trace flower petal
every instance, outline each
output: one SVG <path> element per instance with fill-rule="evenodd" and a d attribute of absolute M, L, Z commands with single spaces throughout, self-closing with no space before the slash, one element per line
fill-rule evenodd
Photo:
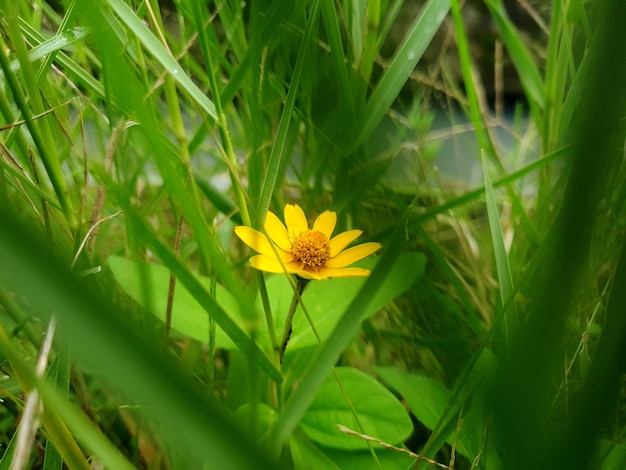
<path fill-rule="evenodd" d="M 329 278 L 323 272 L 324 268 L 320 268 L 320 269 L 316 271 L 310 270 L 312 271 L 301 269 L 294 273 L 303 278 L 313 280 L 323 280 Z"/>
<path fill-rule="evenodd" d="M 331 211 L 325 211 L 317 217 L 315 221 L 313 226 L 313 230 L 318 231 L 324 234 L 327 239 L 330 239 L 335 227 L 337 220 L 337 216 L 335 212 Z"/>
<path fill-rule="evenodd" d="M 269 237 L 282 249 L 287 252 L 291 252 L 291 242 L 290 242 L 287 230 L 284 225 L 276 215 L 272 212 L 268 210 L 264 225 L 265 230 Z"/>
<path fill-rule="evenodd" d="M 369 242 L 367 243 L 361 244 L 348 249 L 340 253 L 326 262 L 326 267 L 331 268 L 341 268 L 345 267 L 370 255 L 382 247 L 381 243 L 373 242 Z"/>
<path fill-rule="evenodd" d="M 290 253 L 286 252 L 276 245 L 272 246 L 272 244 L 264 234 L 246 226 L 239 226 L 234 229 L 236 234 L 244 243 L 257 252 L 272 258 L 276 259 L 277 254 L 285 262 L 289 262 L 293 259 Z"/>
<path fill-rule="evenodd" d="M 370 275 L 371 271 L 368 269 L 352 267 L 350 268 L 321 268 L 319 274 L 325 276 L 325 278 L 334 278 L 357 277 L 366 277 Z"/>
<path fill-rule="evenodd" d="M 306 216 L 301 208 L 297 204 L 293 205 L 287 204 L 284 211 L 285 221 L 287 226 L 288 234 L 292 239 L 297 237 L 300 233 L 300 232 L 308 230 L 308 224 Z"/>
<path fill-rule="evenodd" d="M 354 229 L 356 230 L 351 230 L 341 233 L 334 237 L 330 241 L 330 245 L 331 251 L 330 256 L 333 257 L 340 253 L 343 249 L 362 234 L 362 230 L 358 230 Z"/>
<path fill-rule="evenodd" d="M 250 258 L 250 265 L 256 269 L 267 272 L 274 273 L 284 273 L 286 269 L 287 273 L 294 273 L 299 270 L 300 266 L 299 263 L 292 263 L 286 262 L 282 265 L 278 260 L 273 257 L 268 256 L 262 254 L 256 255 Z"/>

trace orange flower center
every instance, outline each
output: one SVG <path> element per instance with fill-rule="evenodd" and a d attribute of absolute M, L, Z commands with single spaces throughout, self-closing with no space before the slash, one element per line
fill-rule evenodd
<path fill-rule="evenodd" d="M 323 267 L 330 258 L 330 245 L 328 240 L 324 234 L 319 231 L 307 230 L 300 233 L 294 240 L 292 244 L 292 253 L 294 260 L 303 263 L 306 267 L 317 268 Z"/>

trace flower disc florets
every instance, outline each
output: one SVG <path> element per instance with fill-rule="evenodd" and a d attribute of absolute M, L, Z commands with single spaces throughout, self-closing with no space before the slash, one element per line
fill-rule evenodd
<path fill-rule="evenodd" d="M 318 268 L 323 267 L 330 258 L 331 249 L 329 241 L 320 231 L 308 230 L 300 233 L 295 239 L 292 244 L 292 252 L 294 260 L 301 262 L 306 266 L 313 268 Z"/>

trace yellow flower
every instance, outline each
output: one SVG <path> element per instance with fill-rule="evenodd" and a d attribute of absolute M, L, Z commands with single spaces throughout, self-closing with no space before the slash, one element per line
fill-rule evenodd
<path fill-rule="evenodd" d="M 381 244 L 374 242 L 365 243 L 346 249 L 347 246 L 362 234 L 362 230 L 350 230 L 339 234 L 331 238 L 337 219 L 336 212 L 326 211 L 315 220 L 312 229 L 309 229 L 306 217 L 302 209 L 297 205 L 287 204 L 284 211 L 286 227 L 274 213 L 268 211 L 264 226 L 267 235 L 245 226 L 235 227 L 235 233 L 244 243 L 259 253 L 250 259 L 250 264 L 256 269 L 273 273 L 291 273 L 306 279 L 322 279 L 342 277 L 362 277 L 370 275 L 370 270 L 348 266 L 368 256 L 381 248 Z"/>

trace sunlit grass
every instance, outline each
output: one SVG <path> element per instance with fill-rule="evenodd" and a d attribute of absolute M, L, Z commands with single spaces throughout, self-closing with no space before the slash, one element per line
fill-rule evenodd
<path fill-rule="evenodd" d="M 0 468 L 128 468 L 337 468 L 346 469 L 471 468 L 623 468 L 625 461 L 621 350 L 626 343 L 621 252 L 624 238 L 624 60 L 614 46 L 624 42 L 620 20 L 626 13 L 623 3 L 553 2 L 550 19 L 523 2 L 526 15 L 538 23 L 536 38 L 515 23 L 500 0 L 487 0 L 483 21 L 492 26 L 496 39 L 480 52 L 494 55 L 495 72 L 481 67 L 468 2 L 429 0 L 418 9 L 403 1 L 224 2 L 129 0 L 46 2 L 0 2 L 0 399 Z M 513 71 L 518 88 L 513 113 L 504 113 L 505 95 L 497 78 L 493 92 L 483 84 L 503 70 Z M 334 251 L 330 228 L 364 245 L 343 261 Z M 302 232 L 316 263 L 302 267 L 303 251 L 291 248 Z M 304 210 L 309 226 L 284 212 L 295 204 Z M 345 260 L 345 279 L 323 279 Z M 448 161 L 466 169 L 450 176 Z"/>

